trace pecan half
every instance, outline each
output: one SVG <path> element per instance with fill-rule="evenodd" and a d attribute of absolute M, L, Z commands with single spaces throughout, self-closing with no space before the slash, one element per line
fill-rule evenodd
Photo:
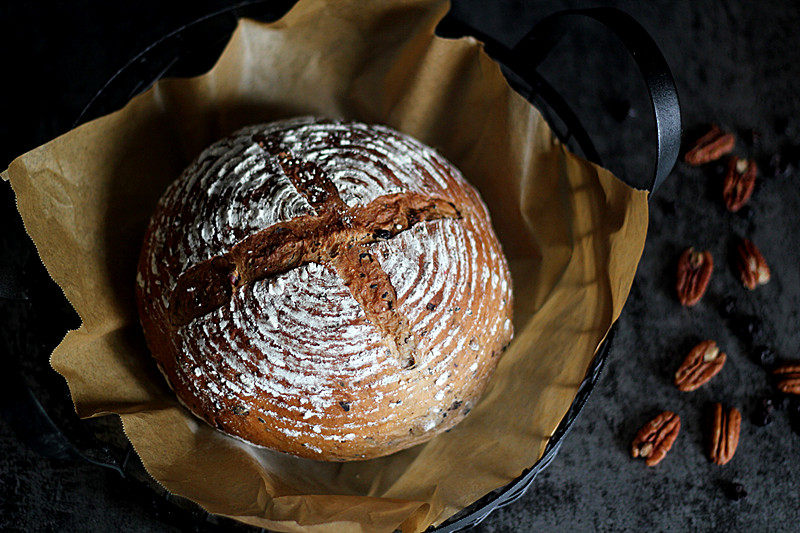
<path fill-rule="evenodd" d="M 723 189 L 723 198 L 727 209 L 731 212 L 735 212 L 748 202 L 753 192 L 758 171 L 756 163 L 752 160 L 742 159 L 734 156 L 729 160 L 728 169 L 724 180 Z"/>
<path fill-rule="evenodd" d="M 632 443 L 631 453 L 633 458 L 641 457 L 646 458 L 646 466 L 655 466 L 663 459 L 676 439 L 680 429 L 680 417 L 673 412 L 665 411 L 649 422 L 639 430 Z"/>
<path fill-rule="evenodd" d="M 741 423 L 741 414 L 737 408 L 733 407 L 726 411 L 721 404 L 715 402 L 712 412 L 712 423 L 710 436 L 709 457 L 715 464 L 722 465 L 727 464 L 733 457 L 738 445 Z"/>
<path fill-rule="evenodd" d="M 727 133 L 722 130 L 716 125 L 712 125 L 711 130 L 698 140 L 690 150 L 685 154 L 684 158 L 685 162 L 693 166 L 697 166 L 714 161 L 731 152 L 735 145 L 736 137 L 731 133 Z"/>
<path fill-rule="evenodd" d="M 709 251 L 698 252 L 691 247 L 684 251 L 679 260 L 678 267 L 676 289 L 680 303 L 685 306 L 692 306 L 698 303 L 704 294 L 708 286 L 713 268 L 713 259 Z"/>
<path fill-rule="evenodd" d="M 721 352 L 715 341 L 711 340 L 706 340 L 694 347 L 686 357 L 676 372 L 674 381 L 679 390 L 686 392 L 693 391 L 709 381 L 721 370 L 726 360 L 726 354 Z"/>
<path fill-rule="evenodd" d="M 800 363 L 791 363 L 779 366 L 773 370 L 773 375 L 776 379 L 776 385 L 779 390 L 786 394 L 800 395 Z"/>
<path fill-rule="evenodd" d="M 742 239 L 737 248 L 737 264 L 742 282 L 747 289 L 752 290 L 758 286 L 768 283 L 771 277 L 771 272 L 763 256 L 755 245 L 749 239 Z"/>

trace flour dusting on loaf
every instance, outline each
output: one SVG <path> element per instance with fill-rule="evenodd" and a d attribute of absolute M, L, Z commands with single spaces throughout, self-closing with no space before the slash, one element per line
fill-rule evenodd
<path fill-rule="evenodd" d="M 458 423 L 478 400 L 512 334 L 510 275 L 483 202 L 454 166 L 429 147 L 386 126 L 303 118 L 244 128 L 205 150 L 163 194 L 146 234 L 137 275 L 137 299 L 146 338 L 157 363 L 183 404 L 210 424 L 248 442 L 305 457 L 326 460 L 356 460 L 384 455 L 422 442 Z"/>

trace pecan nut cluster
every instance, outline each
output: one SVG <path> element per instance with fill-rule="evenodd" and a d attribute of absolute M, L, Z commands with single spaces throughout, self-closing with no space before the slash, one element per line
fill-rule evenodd
<path fill-rule="evenodd" d="M 736 136 L 714 125 L 684 155 L 685 163 L 696 167 L 727 157 L 722 188 L 722 196 L 726 209 L 733 214 L 740 211 L 752 198 L 759 171 L 753 156 L 743 157 L 731 154 L 737 146 Z M 773 368 L 775 357 L 771 348 L 753 343 L 760 328 L 757 316 L 734 316 L 730 297 L 720 313 L 736 328 L 741 330 L 750 347 L 756 351 L 756 360 L 764 367 L 772 370 L 776 389 L 784 395 L 800 395 L 800 362 L 787 363 Z M 694 306 L 702 299 L 708 288 L 714 267 L 712 252 L 691 247 L 682 252 L 677 265 L 676 292 L 680 304 L 686 307 Z M 695 391 L 723 370 L 727 357 L 714 340 L 705 340 L 696 345 L 686 356 L 674 374 L 674 384 L 681 392 Z M 727 464 L 733 458 L 739 443 L 742 415 L 737 408 L 715 403 L 712 409 L 712 415 L 705 429 L 708 439 L 708 457 L 717 465 Z M 647 466 L 653 466 L 662 460 L 675 441 L 680 427 L 680 416 L 670 411 L 664 411 L 639 430 L 632 444 L 631 456 L 645 458 Z M 752 241 L 743 237 L 737 244 L 733 263 L 745 288 L 751 291 L 771 280 L 771 271 L 764 257 Z M 768 424 L 777 405 L 786 405 L 770 397 L 762 400 L 761 410 L 754 415 L 754 424 L 762 426 Z M 790 412 L 797 412 L 797 425 L 800 429 L 800 400 L 795 404 L 789 402 Z M 737 500 L 747 494 L 740 484 L 734 495 Z M 752 147 L 756 140 L 747 143 Z M 717 165 L 721 174 L 723 166 Z M 750 139 L 758 137 L 754 132 Z"/>

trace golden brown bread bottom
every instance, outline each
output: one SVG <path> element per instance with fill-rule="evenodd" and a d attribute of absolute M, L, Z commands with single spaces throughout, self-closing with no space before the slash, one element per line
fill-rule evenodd
<path fill-rule="evenodd" d="M 208 147 L 163 194 L 148 228 L 138 268 L 137 301 L 147 342 L 158 364 L 177 396 L 192 412 L 220 430 L 250 442 L 300 456 L 325 460 L 354 460 L 385 455 L 422 442 L 458 423 L 478 400 L 512 334 L 510 275 L 484 204 L 456 168 L 430 148 L 387 127 L 302 118 L 246 128 Z"/>

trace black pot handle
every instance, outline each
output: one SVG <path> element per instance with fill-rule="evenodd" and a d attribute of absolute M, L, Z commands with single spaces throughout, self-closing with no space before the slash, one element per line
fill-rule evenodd
<path fill-rule="evenodd" d="M 653 192 L 662 184 L 672 169 L 678 157 L 681 139 L 681 125 L 680 108 L 676 86 L 669 66 L 654 40 L 642 26 L 629 14 L 615 8 L 602 7 L 559 11 L 540 20 L 517 45 L 510 49 L 494 39 L 449 17 L 442 21 L 436 31 L 443 36 L 458 36 L 469 34 L 484 42 L 486 52 L 522 79 L 529 80 L 539 77 L 536 69 L 567 31 L 575 28 L 575 18 L 589 18 L 602 24 L 619 38 L 634 59 L 644 79 L 650 96 L 655 123 L 657 144 L 655 169 L 651 180 L 646 188 Z"/>

